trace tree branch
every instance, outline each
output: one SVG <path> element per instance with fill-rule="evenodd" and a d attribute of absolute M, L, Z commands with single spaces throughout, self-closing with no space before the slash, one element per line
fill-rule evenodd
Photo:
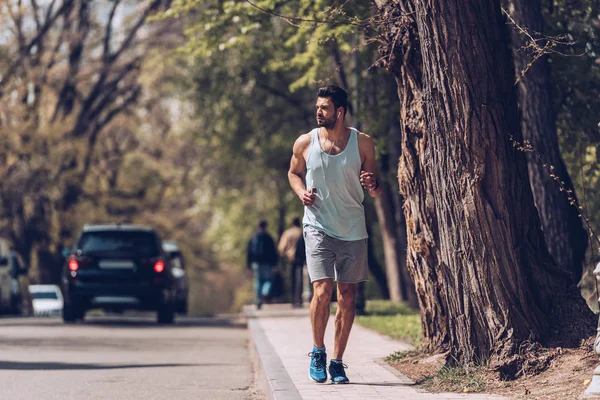
<path fill-rule="evenodd" d="M 97 121 L 92 132 L 91 133 L 88 141 L 89 145 L 84 164 L 84 168 L 80 178 L 80 180 L 82 187 L 88 174 L 97 139 L 100 132 L 114 117 L 122 112 L 135 102 L 141 90 L 138 86 L 135 90 L 131 90 L 129 94 L 120 105 L 107 112 L 107 113 L 103 119 Z"/>
<path fill-rule="evenodd" d="M 29 53 L 34 46 L 38 44 L 50 28 L 56 21 L 72 4 L 74 0 L 64 0 L 62 5 L 55 14 L 48 17 L 41 28 L 33 39 L 19 52 L 19 56 L 9 66 L 6 71 L 2 76 L 0 80 L 0 96 L 2 96 L 3 89 L 10 77 L 11 78 L 18 66 L 22 65 L 23 57 L 24 55 Z M 49 7 L 49 12 L 51 11 L 54 4 L 54 0 Z"/>
<path fill-rule="evenodd" d="M 39 16 L 39 5 L 38 5 L 36 0 L 30 0 L 33 11 L 34 17 L 36 24 L 37 30 L 39 31 L 41 27 L 41 22 Z"/>
<path fill-rule="evenodd" d="M 106 64 L 110 55 L 110 44 L 112 33 L 112 23 L 117 9 L 121 1 L 122 0 L 114 0 L 113 6 L 111 9 L 108 20 L 106 26 L 104 39 L 103 54 L 103 59 Z"/>
<path fill-rule="evenodd" d="M 155 11 L 156 11 L 161 4 L 163 0 L 154 0 L 146 9 L 142 15 L 134 25 L 129 33 L 127 37 L 123 42 L 118 50 L 111 57 L 112 60 L 118 58 L 123 51 L 128 48 L 138 31 L 145 22 L 148 17 Z"/>
<path fill-rule="evenodd" d="M 122 68 L 121 72 L 112 80 L 106 83 L 107 73 L 106 68 L 99 78 L 95 86 L 89 94 L 84 102 L 76 123 L 70 134 L 75 137 L 82 136 L 87 130 L 82 127 L 89 126 L 92 122 L 115 97 L 115 91 L 119 83 L 130 73 L 138 69 L 141 61 L 141 57 L 137 57 Z"/>

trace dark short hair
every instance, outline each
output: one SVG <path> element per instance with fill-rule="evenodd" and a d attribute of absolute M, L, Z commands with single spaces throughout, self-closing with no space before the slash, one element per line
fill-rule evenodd
<path fill-rule="evenodd" d="M 258 227 L 262 229 L 266 229 L 268 225 L 267 221 L 265 220 L 261 220 L 260 222 L 259 220 Z"/>
<path fill-rule="evenodd" d="M 323 98 L 331 98 L 334 104 L 335 108 L 342 107 L 347 111 L 347 92 L 343 89 L 337 86 L 333 85 L 327 85 L 319 88 L 318 91 L 317 96 Z"/>
<path fill-rule="evenodd" d="M 292 224 L 295 226 L 300 227 L 300 218 L 296 217 L 292 220 Z"/>

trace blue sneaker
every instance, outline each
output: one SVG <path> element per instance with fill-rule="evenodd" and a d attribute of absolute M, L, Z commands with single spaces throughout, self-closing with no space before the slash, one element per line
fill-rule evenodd
<path fill-rule="evenodd" d="M 336 384 L 346 384 L 350 382 L 346 375 L 345 370 L 348 367 L 340 361 L 331 360 L 329 367 L 329 373 L 331 377 L 331 383 Z"/>
<path fill-rule="evenodd" d="M 308 354 L 309 357 L 311 357 L 309 376 L 311 380 L 318 383 L 322 383 L 326 382 L 327 378 L 326 364 L 327 360 L 327 356 L 325 350 L 320 350 L 313 346 L 313 351 Z"/>

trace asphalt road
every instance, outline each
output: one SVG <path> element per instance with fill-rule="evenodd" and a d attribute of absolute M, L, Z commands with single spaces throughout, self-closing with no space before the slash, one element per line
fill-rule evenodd
<path fill-rule="evenodd" d="M 178 318 L 174 326 L 158 326 L 153 315 L 120 316 L 87 317 L 83 324 L 65 325 L 60 318 L 0 318 L 0 399 L 23 400 L 56 400 L 119 399 L 136 400 L 167 399 L 171 400 L 202 399 L 261 399 L 265 396 L 254 386 L 254 374 L 248 348 L 250 338 L 244 321 L 233 318 Z"/>

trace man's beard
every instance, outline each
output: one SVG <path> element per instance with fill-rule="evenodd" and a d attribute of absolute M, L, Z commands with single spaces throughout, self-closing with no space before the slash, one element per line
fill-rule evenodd
<path fill-rule="evenodd" d="M 323 127 L 326 129 L 332 129 L 335 127 L 336 121 L 335 119 L 329 119 L 331 120 L 326 119 L 320 120 L 322 121 L 317 120 L 318 127 Z"/>

